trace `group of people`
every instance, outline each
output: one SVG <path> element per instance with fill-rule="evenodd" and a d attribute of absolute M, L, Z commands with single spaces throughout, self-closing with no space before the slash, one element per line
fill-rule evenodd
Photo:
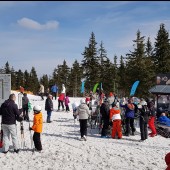
<path fill-rule="evenodd" d="M 139 123 L 141 135 L 141 141 L 145 141 L 148 137 L 148 136 L 153 137 L 157 135 L 157 131 L 155 127 L 156 110 L 155 108 L 154 101 L 152 100 L 147 100 L 147 101 L 142 98 L 140 101 L 136 102 L 133 97 L 128 98 L 130 99 L 119 101 L 117 97 L 114 93 L 110 92 L 108 96 L 107 96 L 102 93 L 98 97 L 98 102 L 100 109 L 101 123 L 100 121 L 101 127 L 101 138 L 107 138 L 111 132 L 111 136 L 114 140 L 114 138 L 122 139 L 122 128 L 124 125 L 124 130 L 125 136 L 135 135 L 135 133 L 136 129 L 134 124 L 135 118 L 137 115 L 139 118 Z M 79 115 L 80 124 L 81 140 L 86 139 L 87 131 L 87 122 L 89 117 L 91 113 L 90 111 L 91 109 L 89 104 L 91 101 L 91 99 L 87 93 L 85 101 L 84 99 L 80 101 L 81 104 L 76 108 L 74 105 L 73 112 L 75 119 L 77 114 L 78 115 Z M 148 126 L 152 132 L 148 134 Z M 110 133 L 109 131 L 109 127 L 110 127 L 111 131 Z"/>
<path fill-rule="evenodd" d="M 16 95 L 14 94 L 10 94 L 9 99 L 5 100 L 4 104 L 3 102 L 0 108 L 0 115 L 2 116 L 1 125 L 3 133 L 3 153 L 5 153 L 6 154 L 9 150 L 9 146 L 10 140 L 9 136 L 11 135 L 12 140 L 14 149 L 14 152 L 18 153 L 19 151 L 18 141 L 17 136 L 17 130 L 16 121 L 18 121 L 20 122 L 24 120 L 25 117 L 26 119 L 28 115 L 23 115 L 23 110 L 25 109 L 18 109 L 18 105 L 15 103 L 16 99 Z M 40 106 L 34 106 L 33 111 L 34 111 L 34 115 L 33 126 L 29 128 L 31 129 L 29 130 L 34 130 L 33 139 L 35 147 L 39 152 L 40 150 L 41 152 L 42 148 L 40 137 L 40 133 L 42 132 L 42 125 L 43 121 L 42 117 L 41 108 Z M 23 98 L 26 97 L 25 95 Z"/>

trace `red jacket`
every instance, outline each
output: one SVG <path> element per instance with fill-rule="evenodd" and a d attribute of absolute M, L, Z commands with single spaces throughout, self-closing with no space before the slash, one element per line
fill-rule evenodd
<path fill-rule="evenodd" d="M 64 93 L 61 93 L 59 96 L 58 100 L 63 101 L 64 101 L 65 97 Z"/>

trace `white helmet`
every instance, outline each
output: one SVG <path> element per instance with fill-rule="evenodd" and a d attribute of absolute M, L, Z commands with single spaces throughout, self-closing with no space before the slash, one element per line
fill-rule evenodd
<path fill-rule="evenodd" d="M 33 107 L 33 111 L 38 112 L 40 112 L 42 108 L 40 107 L 42 106 L 37 105 Z"/>

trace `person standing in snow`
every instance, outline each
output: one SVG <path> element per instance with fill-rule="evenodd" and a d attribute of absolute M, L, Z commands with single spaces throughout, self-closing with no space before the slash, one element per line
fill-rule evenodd
<path fill-rule="evenodd" d="M 125 109 L 125 118 L 126 130 L 125 135 L 128 136 L 130 135 L 130 126 L 131 128 L 133 137 L 135 135 L 134 133 L 136 130 L 134 124 L 135 109 L 135 105 L 131 102 L 133 102 L 131 98 L 129 100 L 128 98 L 128 103 L 124 105 L 121 104 L 119 105 Z"/>
<path fill-rule="evenodd" d="M 56 84 L 55 84 L 51 87 L 51 91 L 54 98 L 55 96 L 55 101 L 58 96 L 58 88 Z"/>
<path fill-rule="evenodd" d="M 51 123 L 51 116 L 53 109 L 53 105 L 52 96 L 53 95 L 49 94 L 46 100 L 45 105 L 45 109 L 47 112 L 47 123 Z"/>
<path fill-rule="evenodd" d="M 120 114 L 121 112 L 119 108 L 118 108 L 114 102 L 112 104 L 112 108 L 110 110 L 110 119 L 113 123 L 112 124 L 112 132 L 111 136 L 114 140 L 116 136 L 116 132 L 118 136 L 118 139 L 121 139 L 122 137 L 122 131 L 121 122 L 121 118 Z"/>
<path fill-rule="evenodd" d="M 76 113 L 76 115 L 79 115 L 80 128 L 81 138 L 80 140 L 85 141 L 87 140 L 86 135 L 87 137 L 87 122 L 89 115 L 90 117 L 90 112 L 88 107 L 85 102 L 85 99 L 81 99 L 80 102 L 81 103 L 78 107 Z"/>
<path fill-rule="evenodd" d="M 9 99 L 4 102 L 1 106 L 0 111 L 1 116 L 2 114 L 2 122 L 3 138 L 3 153 L 7 153 L 9 149 L 9 138 L 11 134 L 12 141 L 14 148 L 14 152 L 18 153 L 19 151 L 19 149 L 17 137 L 17 133 L 16 120 L 20 121 L 24 120 L 23 119 L 19 110 L 17 104 L 15 104 L 16 98 L 15 94 L 10 94 Z"/>
<path fill-rule="evenodd" d="M 44 86 L 41 84 L 40 83 L 39 93 L 43 101 L 44 100 L 44 96 L 43 98 L 44 94 Z"/>
<path fill-rule="evenodd" d="M 138 105 L 138 109 L 140 113 L 139 124 L 140 124 L 141 140 L 142 141 L 146 140 L 148 137 L 148 127 L 147 127 L 149 116 L 149 110 L 147 106 L 147 103 L 143 98 L 140 103 Z"/>
<path fill-rule="evenodd" d="M 58 102 L 58 111 L 60 111 L 60 107 L 62 104 L 62 111 L 64 111 L 64 104 L 63 104 L 65 97 L 64 93 L 62 93 L 59 95 Z"/>
<path fill-rule="evenodd" d="M 22 99 L 22 104 L 23 112 L 24 120 L 25 120 L 29 121 L 28 108 L 29 99 L 28 98 L 26 93 L 24 93 Z"/>
<path fill-rule="evenodd" d="M 65 102 L 66 112 L 69 112 L 70 111 L 69 106 L 70 101 L 69 100 L 68 93 L 66 93 Z"/>
<path fill-rule="evenodd" d="M 154 104 L 155 103 L 151 100 L 147 102 L 147 105 L 150 111 L 149 121 L 148 122 L 149 128 L 150 128 L 152 132 L 150 133 L 149 134 L 150 137 L 153 137 L 157 135 L 157 132 L 155 126 L 156 111 Z"/>
<path fill-rule="evenodd" d="M 33 130 L 34 132 L 33 139 L 35 147 L 35 148 L 37 151 L 41 151 L 42 149 L 41 136 L 43 125 L 43 118 L 41 110 L 41 106 L 37 105 L 33 107 L 34 115 L 33 122 L 33 126 L 29 128 L 31 129 L 28 130 Z"/>
<path fill-rule="evenodd" d="M 108 100 L 110 108 L 112 108 L 112 104 L 114 103 L 115 99 L 115 98 L 112 92 L 110 92 L 109 95 Z M 115 104 L 116 104 L 116 103 L 115 102 Z"/>
<path fill-rule="evenodd" d="M 109 125 L 109 119 L 110 119 L 109 115 L 110 107 L 109 109 L 109 104 L 107 99 L 106 98 L 100 107 L 100 111 L 102 118 L 101 116 L 102 129 L 101 136 L 102 138 L 106 138 L 107 137 L 107 133 Z"/>

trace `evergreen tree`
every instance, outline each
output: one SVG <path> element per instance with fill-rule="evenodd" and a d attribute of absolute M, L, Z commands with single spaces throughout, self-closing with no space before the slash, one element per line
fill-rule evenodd
<path fill-rule="evenodd" d="M 68 78 L 70 73 L 70 69 L 67 65 L 66 61 L 64 60 L 62 65 L 58 65 L 58 68 L 55 68 L 53 74 L 53 84 L 54 82 L 58 85 L 59 89 L 59 92 L 61 92 L 62 84 L 64 84 L 66 88 L 66 90 L 68 90 L 70 89 L 67 89 L 67 85 L 69 88 L 69 83 Z"/>
<path fill-rule="evenodd" d="M 16 73 L 16 87 L 19 91 L 20 86 L 24 87 L 24 74 L 21 70 L 20 68 Z"/>
<path fill-rule="evenodd" d="M 30 86 L 31 88 L 30 81 L 30 75 L 27 70 L 25 70 L 24 75 L 24 84 L 25 90 L 30 91 L 31 91 L 31 89 Z"/>
<path fill-rule="evenodd" d="M 32 67 L 30 74 L 30 91 L 31 91 L 35 94 L 37 94 L 40 86 L 39 83 L 36 71 L 34 67 Z"/>
<path fill-rule="evenodd" d="M 83 69 L 83 76 L 86 80 L 86 82 L 85 86 L 87 91 L 88 91 L 92 90 L 93 86 L 99 81 L 99 68 L 100 70 L 99 63 L 99 57 L 97 55 L 98 53 L 96 45 L 97 45 L 97 42 L 96 42 L 94 33 L 92 31 L 91 35 L 88 46 L 89 47 L 85 47 L 85 49 L 82 55 L 83 55 L 82 65 Z"/>
<path fill-rule="evenodd" d="M 119 85 L 119 92 L 120 96 L 123 96 L 121 97 L 125 96 L 126 93 L 128 93 L 126 89 L 127 89 L 126 86 L 126 76 L 127 78 L 126 73 L 126 68 L 125 64 L 123 60 L 123 56 L 121 54 L 120 61 L 120 67 L 118 69 Z"/>
<path fill-rule="evenodd" d="M 16 73 L 13 67 L 11 69 L 11 89 L 13 90 L 17 90 L 16 81 Z"/>
<path fill-rule="evenodd" d="M 44 75 L 40 78 L 40 83 L 44 85 L 44 89 L 47 90 L 49 88 L 49 84 L 48 75 L 46 74 Z"/>
<path fill-rule="evenodd" d="M 148 96 L 148 90 L 149 88 L 148 81 L 149 83 L 152 76 L 149 69 L 150 65 L 148 65 L 144 41 L 144 35 L 142 38 L 140 34 L 141 34 L 139 30 L 137 32 L 137 38 L 132 42 L 135 42 L 134 46 L 136 46 L 136 48 L 134 48 L 134 52 L 132 52 L 129 54 L 127 54 L 128 58 L 127 59 L 127 68 L 126 72 L 127 76 L 126 80 L 128 87 L 129 94 L 133 83 L 137 80 L 141 81 L 140 82 L 140 83 L 135 94 L 136 95 L 140 97 L 144 97 Z"/>
<path fill-rule="evenodd" d="M 170 72 L 170 49 L 169 34 L 167 30 L 166 31 L 165 26 L 164 24 L 160 24 L 160 28 L 157 34 L 155 45 L 154 52 L 154 56 L 153 58 L 155 66 L 156 73 L 165 73 Z"/>
<path fill-rule="evenodd" d="M 6 63 L 4 68 L 5 74 L 11 74 L 11 70 L 8 62 L 7 60 L 7 63 Z"/>
<path fill-rule="evenodd" d="M 72 96 L 76 97 L 82 95 L 80 94 L 81 84 L 81 80 L 83 72 L 82 68 L 76 59 L 75 62 L 74 62 L 72 67 L 71 70 L 68 80 L 69 82 L 69 91 L 66 92 L 69 92 L 70 96 Z"/>

